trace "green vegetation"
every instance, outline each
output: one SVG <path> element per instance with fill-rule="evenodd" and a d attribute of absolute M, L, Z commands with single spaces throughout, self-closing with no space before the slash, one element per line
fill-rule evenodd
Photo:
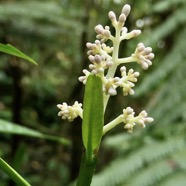
<path fill-rule="evenodd" d="M 155 56 L 152 67 L 147 71 L 142 71 L 140 67 L 129 65 L 139 71 L 141 75 L 134 89 L 136 95 L 123 98 L 122 93 L 118 91 L 118 96 L 110 99 L 108 103 L 107 114 L 104 119 L 107 122 L 115 118 L 122 109 L 131 106 L 139 113 L 144 107 L 154 119 L 153 124 L 149 125 L 143 130 L 135 128 L 133 135 L 127 134 L 123 127 L 119 127 L 106 134 L 100 147 L 100 154 L 101 158 L 98 163 L 92 186 L 142 186 L 150 186 L 185 185 L 186 161 L 186 141 L 185 137 L 186 127 L 186 83 L 185 79 L 186 61 L 185 53 L 186 43 L 186 18 L 185 14 L 186 4 L 185 0 L 165 0 L 137 1 L 133 0 L 129 2 L 111 1 L 82 1 L 78 0 L 74 1 L 63 0 L 59 1 L 49 0 L 45 1 L 39 0 L 31 1 L 25 0 L 15 1 L 0 0 L 0 42 L 4 47 L 8 43 L 22 51 L 36 61 L 38 65 L 36 66 L 17 57 L 0 53 L 0 156 L 24 177 L 33 186 L 49 186 L 70 185 L 77 178 L 83 146 L 81 139 L 81 121 L 77 119 L 70 124 L 58 118 L 56 105 L 62 101 L 72 103 L 76 100 L 83 100 L 82 96 L 84 91 L 83 85 L 76 80 L 82 73 L 82 69 L 88 66 L 86 42 L 93 41 L 95 37 L 94 26 L 98 24 L 108 25 L 107 12 L 112 9 L 119 14 L 124 3 L 132 4 L 132 15 L 127 20 L 127 27 L 131 30 L 137 27 L 144 32 L 141 36 L 122 46 L 120 52 L 121 56 L 130 54 L 138 42 L 142 41 L 147 45 L 152 46 Z M 0 171 L 0 186 L 14 186 L 6 174 Z"/>

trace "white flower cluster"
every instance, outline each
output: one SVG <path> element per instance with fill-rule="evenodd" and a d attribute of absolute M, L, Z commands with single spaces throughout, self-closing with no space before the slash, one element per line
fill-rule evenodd
<path fill-rule="evenodd" d="M 72 121 L 79 116 L 82 117 L 82 104 L 80 103 L 77 102 L 79 101 L 75 101 L 74 105 L 70 106 L 69 107 L 66 103 L 58 104 L 57 107 L 61 110 L 58 113 L 58 117 L 59 115 L 62 119 L 66 120 L 64 119 L 69 119 L 67 120 Z"/>
<path fill-rule="evenodd" d="M 135 51 L 133 55 L 132 53 L 132 57 L 134 57 L 136 59 L 137 63 L 141 65 L 142 68 L 146 70 L 147 68 L 148 70 L 148 67 L 152 65 L 151 59 L 152 60 L 154 58 L 154 54 L 152 52 L 152 48 L 150 47 L 145 47 L 143 43 L 139 43 L 137 46 L 136 50 Z"/>
<path fill-rule="evenodd" d="M 123 91 L 123 95 L 125 96 L 129 94 L 132 95 L 134 94 L 134 90 L 132 88 L 134 87 L 134 83 L 132 83 L 137 81 L 137 77 L 139 76 L 139 72 L 134 72 L 134 70 L 132 69 L 129 70 L 127 74 L 126 71 L 126 67 L 124 66 L 120 68 L 121 74 L 122 77 L 120 79 L 119 77 L 109 78 L 104 77 L 103 82 L 104 82 L 103 91 L 107 94 L 111 95 L 112 96 L 117 94 L 116 88 L 118 87 L 122 87 Z"/>
<path fill-rule="evenodd" d="M 95 27 L 95 31 L 97 34 L 95 43 L 87 43 L 87 48 L 89 49 L 87 53 L 89 59 L 91 63 L 89 66 L 90 71 L 84 69 L 83 72 L 85 75 L 79 77 L 79 81 L 83 82 L 85 84 L 88 77 L 90 73 L 97 74 L 101 77 L 103 85 L 103 92 L 107 95 L 112 96 L 117 94 L 116 88 L 121 87 L 125 96 L 129 94 L 132 95 L 134 94 L 133 86 L 134 88 L 134 82 L 137 82 L 137 77 L 139 76 L 139 72 L 134 72 L 131 68 L 127 74 L 125 66 L 121 68 L 121 72 L 122 78 L 117 77 L 113 77 L 116 69 L 118 65 L 122 63 L 131 62 L 135 61 L 142 66 L 142 68 L 146 69 L 153 63 L 149 60 L 153 59 L 154 55 L 150 47 L 145 47 L 141 42 L 137 47 L 134 53 L 128 58 L 123 58 L 120 60 L 116 55 L 120 51 L 114 51 L 114 46 L 115 48 L 119 47 L 119 43 L 124 39 L 128 40 L 141 34 L 141 30 L 134 30 L 128 33 L 128 28 L 124 27 L 126 19 L 129 14 L 131 9 L 130 5 L 126 4 L 123 8 L 119 17 L 117 21 L 114 11 L 109 12 L 108 16 L 112 23 L 116 31 L 115 36 L 111 34 L 109 25 L 104 27 L 100 24 Z M 110 39 L 114 45 L 111 47 L 106 45 L 105 42 Z M 108 73 L 113 70 L 112 76 L 106 75 L 106 71 Z"/>
<path fill-rule="evenodd" d="M 133 132 L 133 127 L 137 124 L 143 128 L 147 125 L 145 124 L 151 123 L 153 120 L 153 118 L 149 117 L 147 117 L 147 115 L 146 111 L 143 110 L 138 116 L 134 117 L 135 113 L 133 109 L 131 107 L 127 107 L 127 108 L 123 110 L 123 116 L 122 114 L 123 120 L 124 124 L 125 122 L 124 128 L 127 129 L 128 132 L 131 133 Z"/>
<path fill-rule="evenodd" d="M 77 79 L 85 85 L 90 74 L 94 74 L 99 76 L 102 80 L 103 92 L 104 110 L 106 107 L 110 96 L 113 96 L 117 94 L 117 89 L 118 87 L 122 88 L 124 96 L 135 94 L 133 88 L 135 86 L 134 82 L 137 82 L 137 78 L 140 74 L 132 69 L 127 71 L 125 66 L 123 66 L 124 63 L 137 62 L 142 68 L 146 70 L 152 64 L 151 60 L 154 58 L 154 54 L 152 52 L 152 48 L 148 47 L 145 47 L 143 43 L 139 43 L 136 48 L 134 52 L 131 56 L 123 58 L 119 58 L 119 50 L 120 44 L 122 40 L 128 40 L 138 36 L 141 34 L 141 30 L 134 30 L 130 31 L 124 26 L 131 9 L 130 5 L 127 4 L 123 6 L 121 13 L 117 20 L 115 13 L 112 11 L 109 12 L 108 16 L 115 30 L 113 35 L 109 26 L 103 27 L 100 23 L 95 27 L 96 39 L 94 43 L 88 42 L 86 45 L 88 49 L 88 58 L 90 62 L 89 69 L 90 70 L 84 69 L 82 73 L 85 74 Z M 138 116 L 133 116 L 136 114 L 131 107 L 127 107 L 127 108 L 123 110 L 123 114 L 120 115 L 115 119 L 103 127 L 103 135 L 112 128 L 120 123 L 124 122 L 124 127 L 129 133 L 133 133 L 133 127 L 137 124 L 144 128 L 147 123 L 153 122 L 153 118 L 147 116 L 146 111 L 142 111 Z M 82 104 L 76 101 L 73 106 L 69 106 L 65 103 L 56 106 L 61 110 L 58 114 L 62 119 L 67 119 L 70 121 L 79 116 L 82 118 Z M 121 77 L 115 77 L 115 73 L 117 69 L 117 67 L 122 64 L 122 67 L 120 67 Z M 107 46 L 106 43 L 109 39 L 113 45 L 111 46 Z"/>

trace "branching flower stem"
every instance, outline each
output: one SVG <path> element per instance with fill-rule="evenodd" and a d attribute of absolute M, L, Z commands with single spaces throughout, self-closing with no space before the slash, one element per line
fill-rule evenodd
<path fill-rule="evenodd" d="M 124 116 L 120 115 L 112 121 L 107 124 L 103 127 L 103 135 L 110 130 L 122 122 L 123 118 L 123 117 Z"/>
<path fill-rule="evenodd" d="M 133 129 L 136 124 L 143 128 L 149 123 L 153 122 L 153 118 L 147 116 L 147 112 L 143 110 L 136 116 L 134 110 L 130 107 L 123 109 L 123 113 L 104 126 L 104 115 L 110 96 L 114 96 L 117 95 L 117 88 L 122 88 L 123 96 L 132 95 L 135 93 L 133 89 L 140 73 L 136 72 L 132 69 L 127 70 L 124 64 L 134 62 L 136 62 L 145 70 L 152 65 L 151 61 L 154 57 L 151 47 L 145 47 L 144 43 L 139 43 L 131 56 L 124 58 L 119 58 L 119 49 L 121 41 L 131 39 L 141 34 L 141 30 L 133 30 L 128 32 L 128 28 L 124 26 L 131 9 L 130 5 L 126 4 L 123 7 L 118 19 L 113 11 L 108 12 L 108 16 L 115 30 L 114 36 L 112 34 L 109 26 L 104 27 L 99 24 L 94 28 L 96 33 L 97 33 L 95 42 L 93 43 L 88 42 L 86 45 L 89 50 L 87 52 L 90 63 L 89 68 L 91 70 L 83 69 L 83 75 L 78 78 L 83 84 L 86 84 L 85 95 L 85 99 L 82 110 L 82 104 L 76 101 L 71 107 L 65 103 L 57 105 L 60 110 L 58 114 L 62 119 L 67 119 L 72 122 L 76 117 L 80 116 L 83 120 L 83 125 L 82 130 L 84 146 L 86 151 L 82 158 L 80 171 L 77 183 L 77 186 L 86 186 L 90 185 L 97 161 L 99 148 L 102 137 L 104 135 L 110 130 L 119 124 L 123 124 L 128 133 L 133 133 Z M 121 65 L 120 72 L 120 76 L 114 76 L 119 65 Z M 106 44 L 109 39 L 112 43 L 112 47 Z M 94 93 L 95 89 L 98 92 Z"/>
<path fill-rule="evenodd" d="M 118 29 L 115 28 L 116 31 L 114 39 L 112 36 L 113 48 L 112 59 L 113 63 L 114 63 L 112 67 L 109 68 L 106 76 L 108 78 L 113 78 L 115 74 L 116 70 L 118 66 L 118 62 L 117 64 L 119 51 L 120 41 L 121 43 L 120 38 L 121 29 L 122 28 Z M 108 101 L 110 97 L 110 95 L 107 95 L 105 93 L 103 98 L 104 100 L 104 111 L 105 111 Z"/>

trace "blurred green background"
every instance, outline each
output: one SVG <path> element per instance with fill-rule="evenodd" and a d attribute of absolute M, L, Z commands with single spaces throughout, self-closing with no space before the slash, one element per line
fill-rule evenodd
<path fill-rule="evenodd" d="M 137 64 L 126 65 L 127 69 L 134 68 L 141 74 L 135 87 L 135 95 L 124 97 L 120 91 L 116 97 L 110 99 L 104 120 L 108 122 L 121 113 L 123 108 L 130 106 L 138 113 L 145 108 L 148 112 L 149 116 L 153 117 L 155 121 L 144 129 L 135 128 L 134 134 L 128 134 L 124 131 L 122 126 L 116 128 L 105 136 L 100 151 L 100 158 L 95 175 L 91 186 L 186 186 L 186 143 L 185 139 L 186 127 L 186 16 L 186 0 L 82 0 L 0 0 L 0 43 L 9 43 L 15 46 L 38 62 L 38 67 L 17 58 L 0 53 L 0 119 L 19 124 L 46 134 L 59 136 L 70 140 L 72 145 L 64 145 L 53 141 L 18 135 L 5 134 L 5 129 L 1 126 L 0 141 L 0 156 L 4 159 L 29 181 L 34 186 L 50 186 L 70 185 L 77 177 L 83 146 L 81 140 L 81 120 L 78 119 L 71 123 L 62 120 L 57 116 L 58 110 L 56 106 L 58 103 L 67 102 L 71 105 L 76 100 L 82 103 L 84 87 L 77 79 L 82 74 L 82 70 L 88 66 L 86 42 L 94 42 L 95 38 L 94 26 L 98 24 L 110 25 L 107 14 L 112 9 L 118 16 L 124 4 L 128 3 L 132 6 L 132 10 L 127 20 L 126 25 L 129 30 L 136 29 L 141 29 L 142 33 L 139 37 L 128 41 L 121 44 L 120 56 L 127 57 L 135 50 L 136 45 L 140 42 L 152 47 L 155 54 L 153 65 L 146 71 L 142 70 Z M 0 170 L 0 186 L 14 186 L 13 182 Z"/>

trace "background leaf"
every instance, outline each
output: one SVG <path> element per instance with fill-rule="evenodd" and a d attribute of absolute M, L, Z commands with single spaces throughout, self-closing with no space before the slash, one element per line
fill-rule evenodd
<path fill-rule="evenodd" d="M 39 138 L 55 141 L 61 143 L 65 145 L 69 145 L 70 143 L 70 141 L 64 138 L 59 137 L 51 135 L 44 134 L 38 131 L 31 129 L 30 129 L 26 127 L 20 126 L 14 123 L 11 123 L 11 122 L 0 119 L 0 133 L 14 134 L 27 136 Z"/>
<path fill-rule="evenodd" d="M 0 51 L 4 53 L 12 55 L 26 60 L 36 65 L 38 64 L 35 62 L 35 61 L 25 54 L 21 52 L 21 51 L 9 44 L 5 45 L 6 44 L 1 44 L 0 42 Z"/>
<path fill-rule="evenodd" d="M 87 80 L 86 86 L 85 89 L 85 94 L 83 106 L 84 109 L 83 114 L 83 121 L 82 130 L 83 142 L 85 147 L 87 151 L 87 156 L 92 156 L 93 151 L 97 148 L 100 142 L 102 136 L 103 124 L 103 102 L 102 83 L 100 77 L 92 75 L 90 75 Z"/>

